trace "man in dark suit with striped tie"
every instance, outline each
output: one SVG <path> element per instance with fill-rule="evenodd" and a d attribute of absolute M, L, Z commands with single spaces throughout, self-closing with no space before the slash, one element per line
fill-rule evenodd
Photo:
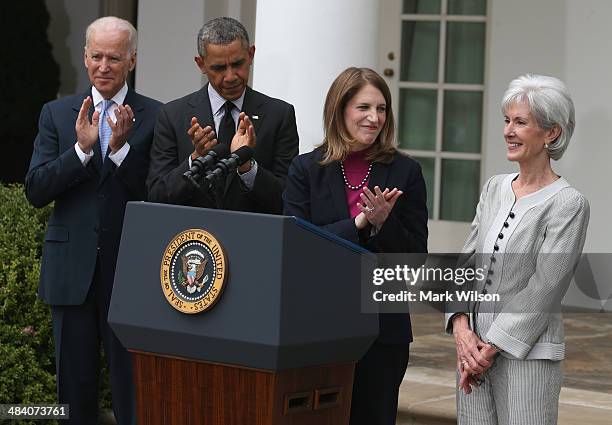
<path fill-rule="evenodd" d="M 58 402 L 69 404 L 70 424 L 97 424 L 100 350 L 101 342 L 109 361 L 110 379 L 115 417 L 120 425 L 135 423 L 135 405 L 130 356 L 108 326 L 107 319 L 126 201 L 147 199 L 145 183 L 155 119 L 160 103 L 135 92 L 126 84 L 128 74 L 136 64 L 137 32 L 130 23 L 119 18 L 105 17 L 95 21 L 87 28 L 84 59 L 92 87 L 82 94 L 67 97 L 47 103 L 41 111 L 38 134 L 34 142 L 34 150 L 26 180 L 26 196 L 35 207 L 55 203 L 45 236 L 39 291 L 39 296 L 51 306 L 55 344 Z"/>
<path fill-rule="evenodd" d="M 247 32 L 241 23 L 232 18 L 222 17 L 207 22 L 198 32 L 198 54 L 195 61 L 202 73 L 208 77 L 209 83 L 199 90 L 163 106 L 158 117 L 151 154 L 151 164 L 147 182 L 150 200 L 157 202 L 254 212 L 280 214 L 282 210 L 282 191 L 290 162 L 298 152 L 298 138 L 294 108 L 288 103 L 267 96 L 252 89 L 247 85 L 256 46 L 250 45 Z M 254 157 L 232 173 L 212 191 L 198 190 L 181 176 L 189 169 L 193 160 L 204 154 L 218 143 L 226 143 L 232 152 L 245 145 L 254 148 Z"/>

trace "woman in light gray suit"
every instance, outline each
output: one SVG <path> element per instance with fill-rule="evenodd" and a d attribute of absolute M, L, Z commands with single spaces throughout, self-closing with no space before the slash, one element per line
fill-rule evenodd
<path fill-rule="evenodd" d="M 498 294 L 501 300 L 496 303 L 474 303 L 462 313 L 447 314 L 446 330 L 456 338 L 458 376 L 457 407 L 459 424 L 508 425 L 556 424 L 562 375 L 561 364 L 565 349 L 560 304 L 583 248 L 589 217 L 589 205 L 584 196 L 553 171 L 550 161 L 560 159 L 567 147 L 574 129 L 574 106 L 565 85 L 556 78 L 537 75 L 524 75 L 511 82 L 501 104 L 505 122 L 504 133 L 508 160 L 519 163 L 519 173 L 492 176 L 484 185 L 470 234 L 462 251 L 473 266 L 488 269 L 487 278 L 474 284 L 481 294 Z"/>

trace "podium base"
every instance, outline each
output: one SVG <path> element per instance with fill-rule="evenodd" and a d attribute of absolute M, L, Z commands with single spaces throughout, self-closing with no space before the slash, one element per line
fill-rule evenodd
<path fill-rule="evenodd" d="M 138 424 L 215 425 L 279 425 L 283 424 L 300 425 L 333 425 L 348 424 L 349 420 L 354 368 L 354 363 L 292 369 L 277 372 L 161 356 L 139 352 L 132 352 L 137 406 Z"/>

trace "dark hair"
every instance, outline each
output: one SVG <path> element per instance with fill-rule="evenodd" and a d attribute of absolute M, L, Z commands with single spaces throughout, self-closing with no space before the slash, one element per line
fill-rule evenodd
<path fill-rule="evenodd" d="M 248 49 L 250 45 L 248 33 L 243 25 L 235 19 L 228 17 L 219 17 L 206 22 L 199 31 L 197 37 L 197 46 L 198 54 L 202 57 L 206 57 L 206 45 L 211 44 L 227 45 L 238 39 L 240 39 L 244 48 Z"/>

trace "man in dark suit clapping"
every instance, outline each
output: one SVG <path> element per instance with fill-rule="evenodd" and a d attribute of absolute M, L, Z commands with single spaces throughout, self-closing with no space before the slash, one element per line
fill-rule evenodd
<path fill-rule="evenodd" d="M 125 207 L 127 201 L 147 199 L 145 183 L 155 119 L 160 103 L 135 92 L 125 83 L 136 62 L 137 33 L 129 22 L 115 17 L 104 17 L 93 22 L 87 29 L 84 60 L 92 87 L 82 94 L 67 97 L 47 103 L 42 109 L 32 158 L 26 178 L 26 197 L 35 206 L 39 208 L 54 201 L 54 209 L 45 236 L 39 291 L 39 296 L 51 306 L 55 344 L 58 402 L 70 404 L 70 424 L 97 424 L 100 350 L 101 341 L 109 361 L 110 379 L 115 417 L 120 425 L 135 423 L 135 399 L 130 356 L 109 327 L 107 319 Z"/>
<path fill-rule="evenodd" d="M 243 25 L 234 19 L 223 17 L 208 21 L 198 32 L 198 55 L 194 59 L 202 73 L 208 77 L 209 83 L 199 90 L 162 107 L 156 123 L 148 181 L 149 200 L 158 202 L 253 212 L 280 214 L 282 210 L 281 196 L 289 164 L 298 151 L 298 138 L 294 109 L 290 104 L 267 96 L 252 89 L 247 85 L 255 50 Z M 182 177 L 196 158 L 203 155 L 218 143 L 226 143 L 232 152 L 245 145 L 254 148 L 254 157 L 217 184 L 216 190 L 198 190 Z"/>

